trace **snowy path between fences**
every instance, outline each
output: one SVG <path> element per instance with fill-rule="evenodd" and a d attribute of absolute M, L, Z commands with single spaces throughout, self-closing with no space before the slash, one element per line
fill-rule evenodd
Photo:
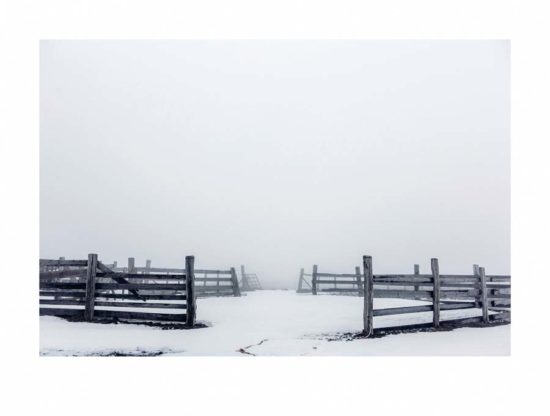
<path fill-rule="evenodd" d="M 267 290 L 247 293 L 240 297 L 203 298 L 197 300 L 197 321 L 204 323 L 209 327 L 189 330 L 169 330 L 141 325 L 69 322 L 59 318 L 47 316 L 40 317 L 40 355 L 164 355 L 217 356 L 307 356 L 324 355 L 343 356 L 378 355 L 510 355 L 510 325 L 484 328 L 462 328 L 451 331 L 414 333 L 390 335 L 381 338 L 329 341 L 339 333 L 358 332 L 362 329 L 362 298 L 349 296 L 315 296 L 280 290 Z M 374 327 L 400 325 L 410 323 L 432 322 L 432 312 L 423 312 L 414 314 L 374 317 Z M 426 303 L 399 299 L 375 299 L 375 308 L 397 307 Z M 480 310 L 442 311 L 442 319 L 480 315 Z"/>

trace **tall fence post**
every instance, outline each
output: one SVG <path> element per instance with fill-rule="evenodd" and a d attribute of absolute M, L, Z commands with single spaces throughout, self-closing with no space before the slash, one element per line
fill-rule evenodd
<path fill-rule="evenodd" d="M 477 264 L 473 264 L 473 275 L 478 278 L 478 282 L 479 280 L 480 275 L 479 270 L 479 265 Z M 475 297 L 474 300 L 475 307 L 480 307 L 481 305 L 481 304 L 478 297 Z M 477 281 L 476 282 L 477 284 Z"/>
<path fill-rule="evenodd" d="M 145 273 L 148 274 L 150 273 L 151 265 L 151 260 L 147 259 L 149 260 L 146 260 L 146 264 L 145 269 L 146 267 Z"/>
<path fill-rule="evenodd" d="M 250 290 L 250 286 L 248 282 L 248 280 L 246 276 L 244 264 L 240 266 L 241 271 L 242 281 L 242 290 L 244 291 L 248 291 Z"/>
<path fill-rule="evenodd" d="M 233 292 L 234 296 L 241 296 L 241 295 L 239 287 L 237 275 L 234 267 L 230 267 L 232 283 L 233 288 Z"/>
<path fill-rule="evenodd" d="M 373 287 L 373 281 L 372 256 L 363 256 L 363 263 L 364 285 L 364 293 L 363 326 L 363 332 L 366 337 L 370 337 L 373 333 L 373 302 L 374 298 Z"/>
<path fill-rule="evenodd" d="M 419 264 L 414 264 L 414 275 L 417 276 L 421 273 L 420 272 Z M 415 291 L 419 291 L 420 287 L 419 285 L 414 285 L 414 289 Z"/>
<path fill-rule="evenodd" d="M 316 265 L 313 266 L 312 277 L 312 293 L 313 295 L 317 295 L 317 272 L 318 266 Z"/>
<path fill-rule="evenodd" d="M 489 321 L 488 309 L 487 292 L 485 269 L 484 267 L 479 267 L 479 272 L 481 287 L 481 301 L 482 313 L 483 323 L 488 323 Z"/>
<path fill-rule="evenodd" d="M 97 270 L 98 254 L 88 254 L 87 270 L 86 279 L 86 291 L 85 300 L 84 321 L 92 321 L 94 316 L 95 292 L 96 274 Z"/>
<path fill-rule="evenodd" d="M 128 273 L 135 273 L 135 258 L 131 257 L 129 257 L 128 260 Z"/>
<path fill-rule="evenodd" d="M 186 302 L 187 306 L 186 315 L 186 325 L 189 327 L 193 327 L 195 323 L 196 313 L 196 300 L 194 282 L 195 284 L 194 267 L 194 256 L 186 256 L 185 261 L 185 272 L 186 294 Z"/>
<path fill-rule="evenodd" d="M 361 267 L 357 266 L 355 268 L 356 280 L 357 278 L 358 296 L 360 297 L 364 296 L 363 286 L 362 281 L 360 268 Z"/>
<path fill-rule="evenodd" d="M 432 258 L 431 261 L 432 276 L 433 282 L 433 290 L 432 294 L 433 302 L 433 326 L 438 329 L 440 325 L 440 287 L 439 266 L 437 258 Z"/>

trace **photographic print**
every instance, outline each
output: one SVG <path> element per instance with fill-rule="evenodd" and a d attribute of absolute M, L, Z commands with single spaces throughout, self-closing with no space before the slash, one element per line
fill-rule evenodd
<path fill-rule="evenodd" d="M 44 40 L 40 41 L 40 229 L 39 300 L 40 356 L 485 356 L 510 355 L 511 299 L 510 232 L 510 42 L 503 40 Z"/>

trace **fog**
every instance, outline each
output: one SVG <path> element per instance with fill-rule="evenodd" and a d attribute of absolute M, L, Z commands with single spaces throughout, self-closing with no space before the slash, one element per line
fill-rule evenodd
<path fill-rule="evenodd" d="M 431 256 L 440 258 L 440 272 L 471 272 L 473 262 L 486 266 L 488 273 L 510 273 L 510 66 L 510 45 L 503 41 L 41 41 L 40 54 L 40 258 L 82 258 L 94 251 L 103 261 L 125 263 L 131 255 L 139 266 L 151 258 L 153 266 L 184 266 L 185 255 L 196 255 L 196 268 L 226 268 L 245 264 L 249 272 L 256 272 L 265 287 L 295 288 L 300 268 L 318 264 L 321 272 L 352 272 L 365 253 L 373 256 L 374 272 L 412 272 L 415 262 L 427 273 Z"/>

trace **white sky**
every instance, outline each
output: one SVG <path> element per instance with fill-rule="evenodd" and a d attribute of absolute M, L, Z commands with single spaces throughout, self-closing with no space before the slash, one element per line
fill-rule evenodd
<path fill-rule="evenodd" d="M 83 258 L 90 252 L 97 252 L 103 261 L 124 263 L 132 255 L 140 266 L 149 258 L 154 266 L 184 266 L 184 255 L 194 254 L 199 269 L 245 265 L 267 285 L 295 288 L 299 269 L 317 263 L 320 271 L 351 272 L 365 253 L 373 256 L 375 272 L 410 272 L 415 262 L 427 273 L 430 257 L 439 257 L 441 272 L 471 272 L 473 262 L 486 266 L 488 274 L 510 272 L 510 67 L 510 47 L 507 41 L 45 41 L 41 42 L 40 239 L 41 258 Z"/>

